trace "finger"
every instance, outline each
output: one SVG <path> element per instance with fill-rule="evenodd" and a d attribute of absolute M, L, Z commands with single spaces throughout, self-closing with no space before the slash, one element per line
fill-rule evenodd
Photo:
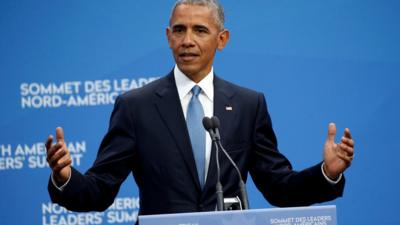
<path fill-rule="evenodd" d="M 57 143 L 53 145 L 52 145 L 48 151 L 47 149 L 47 161 L 49 161 L 49 159 L 53 157 L 53 156 L 59 149 L 63 147 L 63 144 L 61 143 Z"/>
<path fill-rule="evenodd" d="M 348 146 L 342 143 L 340 143 L 339 147 L 343 153 L 349 156 L 353 156 L 354 154 L 354 148 L 353 148 L 350 146 Z"/>
<path fill-rule="evenodd" d="M 60 171 L 64 168 L 71 165 L 72 163 L 72 159 L 68 156 L 69 157 L 64 157 L 58 161 L 58 163 L 54 166 L 53 171 L 56 172 L 56 173 Z"/>
<path fill-rule="evenodd" d="M 336 125 L 334 123 L 330 123 L 328 127 L 328 134 L 327 141 L 330 142 L 334 142 L 334 140 L 336 133 Z"/>
<path fill-rule="evenodd" d="M 50 167 L 53 168 L 56 166 L 60 159 L 67 155 L 68 153 L 68 152 L 64 150 L 66 149 L 60 149 L 60 150 L 56 152 L 53 156 L 48 158 L 48 162 Z"/>
<path fill-rule="evenodd" d="M 49 151 L 52 145 L 53 140 L 53 136 L 51 135 L 49 135 L 45 144 L 45 145 L 47 152 Z"/>
<path fill-rule="evenodd" d="M 350 131 L 349 128 L 345 128 L 344 135 L 344 137 L 346 137 L 350 139 L 352 139 L 352 136 Z"/>
<path fill-rule="evenodd" d="M 345 154 L 341 153 L 337 154 L 337 156 L 341 159 L 347 164 L 351 164 L 352 160 L 353 160 L 353 156 L 349 156 Z"/>
<path fill-rule="evenodd" d="M 352 148 L 345 147 L 339 146 L 339 149 L 341 150 L 338 150 L 337 155 L 339 158 L 344 159 L 347 161 L 349 160 L 353 160 L 354 156 L 354 154 Z"/>
<path fill-rule="evenodd" d="M 56 138 L 57 142 L 65 143 L 64 142 L 64 133 L 62 128 L 61 127 L 57 127 L 56 130 Z"/>
<path fill-rule="evenodd" d="M 346 137 L 342 137 L 341 142 L 351 147 L 354 147 L 354 140 L 352 139 L 350 139 Z"/>

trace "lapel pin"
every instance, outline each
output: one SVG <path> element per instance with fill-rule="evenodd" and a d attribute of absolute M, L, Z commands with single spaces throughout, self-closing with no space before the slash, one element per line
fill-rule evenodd
<path fill-rule="evenodd" d="M 225 107 L 226 111 L 232 111 L 233 110 L 232 106 L 227 106 Z"/>

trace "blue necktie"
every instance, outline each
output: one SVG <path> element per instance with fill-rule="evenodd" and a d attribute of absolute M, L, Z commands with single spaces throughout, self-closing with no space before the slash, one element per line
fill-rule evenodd
<path fill-rule="evenodd" d="M 191 142 L 195 160 L 198 174 L 201 187 L 203 187 L 205 182 L 205 131 L 202 125 L 202 121 L 204 114 L 203 108 L 199 100 L 198 96 L 201 92 L 201 88 L 197 85 L 192 88 L 191 92 L 193 94 L 188 106 L 187 115 L 186 120 Z"/>

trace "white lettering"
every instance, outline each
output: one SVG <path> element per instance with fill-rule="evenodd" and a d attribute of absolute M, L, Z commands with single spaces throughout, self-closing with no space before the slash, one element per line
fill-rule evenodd
<path fill-rule="evenodd" d="M 25 159 L 25 158 L 21 156 L 19 157 L 10 157 L 0 158 L 0 170 L 17 169 L 21 169 L 23 166 L 23 162 Z"/>
<path fill-rule="evenodd" d="M 111 89 L 110 80 L 97 80 L 93 81 L 85 81 L 84 87 L 85 85 L 85 91 L 86 93 L 95 92 L 107 92 L 111 91 Z"/>
<path fill-rule="evenodd" d="M 66 94 L 70 94 L 79 93 L 79 90 L 81 83 L 80 81 L 68 81 L 58 85 L 54 83 L 50 83 L 46 85 L 38 83 L 23 83 L 20 85 L 21 93 L 22 96 L 33 95 L 39 95 Z"/>
<path fill-rule="evenodd" d="M 2 145 L 4 144 L 0 145 L 0 149 L 1 155 L 2 157 L 7 156 L 11 156 L 11 146 L 10 144 L 6 145 Z"/>
<path fill-rule="evenodd" d="M 117 198 L 119 199 L 115 199 L 114 203 L 108 208 L 110 209 L 119 210 L 126 209 L 130 209 L 134 210 L 135 209 L 139 209 L 139 198 Z"/>
<path fill-rule="evenodd" d="M 127 211 L 111 211 L 107 213 L 107 222 L 110 223 L 123 223 L 130 222 L 135 223 L 137 219 L 138 212 L 136 211 L 129 212 Z"/>
<path fill-rule="evenodd" d="M 48 95 L 40 96 L 37 95 L 33 96 L 21 97 L 21 107 L 24 108 L 43 108 L 60 107 L 62 104 L 62 100 L 61 96 L 57 95 Z"/>

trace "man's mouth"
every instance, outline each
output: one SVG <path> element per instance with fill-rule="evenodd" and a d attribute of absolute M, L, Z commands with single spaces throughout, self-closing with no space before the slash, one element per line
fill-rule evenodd
<path fill-rule="evenodd" d="M 183 61 L 191 61 L 198 57 L 199 55 L 195 53 L 190 53 L 186 52 L 184 53 L 180 53 L 179 56 Z"/>

